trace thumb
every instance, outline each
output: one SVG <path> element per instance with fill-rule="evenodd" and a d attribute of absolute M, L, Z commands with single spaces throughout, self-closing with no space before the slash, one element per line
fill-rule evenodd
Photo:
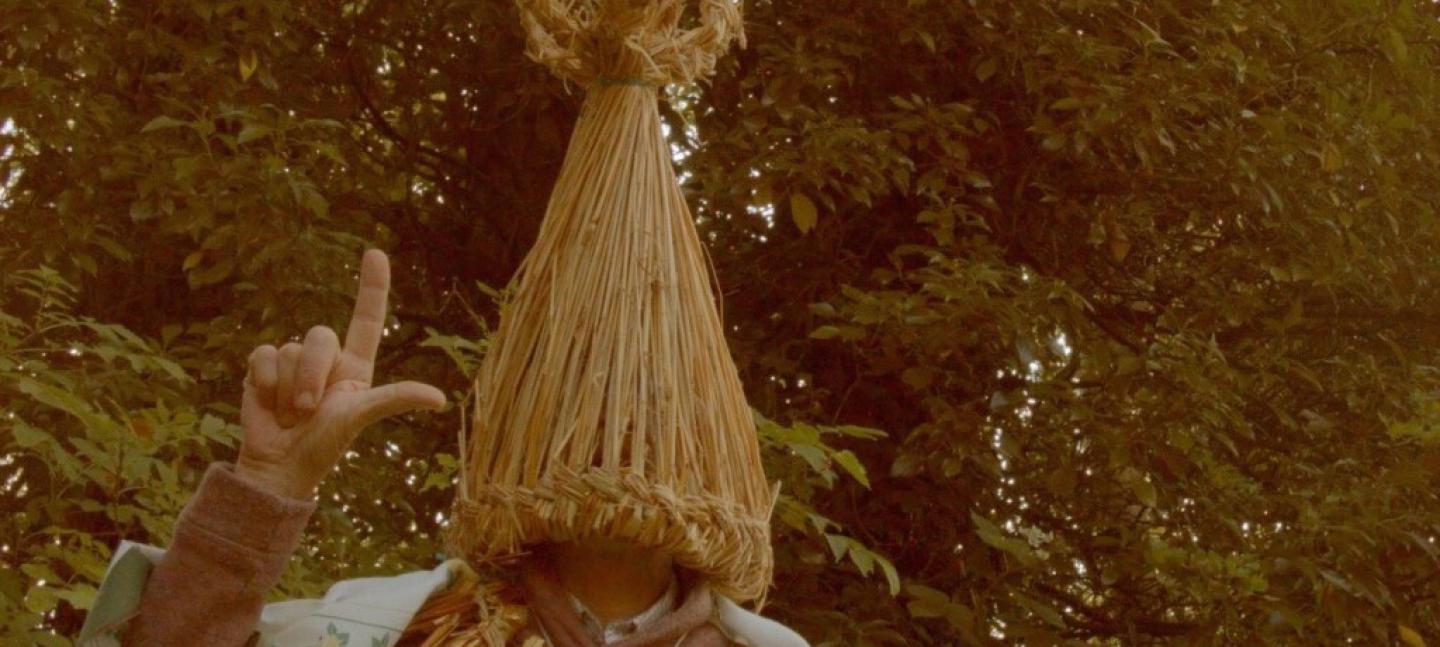
<path fill-rule="evenodd" d="M 371 388 L 358 394 L 358 401 L 352 414 L 356 429 L 370 425 L 382 419 L 420 409 L 438 410 L 443 407 L 446 401 L 445 395 L 436 387 L 416 381 L 404 381 Z"/>

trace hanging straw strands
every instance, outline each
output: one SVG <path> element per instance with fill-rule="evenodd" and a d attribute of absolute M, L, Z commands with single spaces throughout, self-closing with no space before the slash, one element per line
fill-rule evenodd
<path fill-rule="evenodd" d="M 730 0 L 701 0 L 697 27 L 680 29 L 684 4 L 678 0 L 519 0 L 532 56 L 566 79 L 588 86 L 587 97 L 534 247 L 521 265 L 513 298 L 503 306 L 498 330 L 475 382 L 476 401 L 461 487 L 447 537 L 450 553 L 479 561 L 514 553 L 526 544 L 607 537 L 667 550 L 683 566 L 705 575 L 717 592 L 742 601 L 762 598 L 773 570 L 768 520 L 777 494 L 765 483 L 753 419 L 725 341 L 703 247 L 673 170 L 670 149 L 661 131 L 656 85 L 692 81 L 712 70 L 716 58 L 740 33 L 739 8 Z"/>
<path fill-rule="evenodd" d="M 509 644 L 529 624 L 529 613 L 514 584 L 501 578 L 483 578 L 470 568 L 457 560 L 453 580 L 445 591 L 432 596 L 414 616 L 397 643 L 395 647 L 501 647 Z"/>

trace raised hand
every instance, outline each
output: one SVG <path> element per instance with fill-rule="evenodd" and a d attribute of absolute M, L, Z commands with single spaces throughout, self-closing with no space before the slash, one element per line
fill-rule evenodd
<path fill-rule="evenodd" d="M 410 381 L 372 387 L 375 357 L 383 332 L 390 279 L 388 259 L 383 252 L 373 248 L 363 255 L 358 294 L 343 348 L 334 331 L 324 325 L 310 328 L 302 344 L 290 342 L 277 349 L 272 345 L 258 346 L 250 355 L 241 408 L 243 438 L 235 473 L 272 492 L 294 498 L 309 498 L 364 427 L 383 418 L 415 410 L 443 408 L 445 394 L 431 385 Z"/>

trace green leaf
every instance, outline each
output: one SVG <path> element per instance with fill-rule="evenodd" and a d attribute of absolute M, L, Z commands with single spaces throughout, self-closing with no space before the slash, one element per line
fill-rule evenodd
<path fill-rule="evenodd" d="M 867 473 L 863 465 L 859 460 L 858 457 L 848 450 L 842 450 L 835 453 L 833 457 L 835 461 L 839 465 L 857 481 L 869 489 L 870 485 Z"/>
<path fill-rule="evenodd" d="M 829 468 L 830 459 L 822 448 L 809 445 L 792 445 L 788 448 L 796 455 L 805 460 L 812 470 L 821 476 L 827 484 L 834 480 L 834 472 Z"/>
<path fill-rule="evenodd" d="M 919 618 L 939 618 L 944 616 L 945 607 L 949 602 L 949 596 L 930 587 L 920 584 L 912 583 L 905 586 L 905 591 L 911 598 L 908 609 L 912 617 Z"/>
<path fill-rule="evenodd" d="M 883 430 L 855 425 L 842 425 L 835 427 L 827 427 L 826 430 L 831 431 L 850 437 L 859 438 L 867 440 L 874 440 L 887 437 L 889 435 Z"/>
<path fill-rule="evenodd" d="M 810 311 L 818 316 L 830 318 L 838 316 L 838 312 L 834 306 L 827 302 L 818 302 L 807 305 Z"/>
<path fill-rule="evenodd" d="M 139 222 L 153 218 L 157 215 L 153 204 L 148 200 L 137 200 L 131 203 L 128 213 L 132 221 Z"/>
<path fill-rule="evenodd" d="M 26 377 L 21 377 L 16 380 L 20 391 L 31 396 L 38 401 L 75 417 L 91 428 L 100 426 L 100 417 L 96 415 L 90 404 L 66 390 Z"/>
<path fill-rule="evenodd" d="M 901 375 L 902 381 L 913 389 L 920 390 L 926 389 L 933 383 L 935 375 L 934 370 L 927 367 L 908 367 Z"/>
<path fill-rule="evenodd" d="M 901 581 L 897 570 L 893 563 L 888 559 L 876 554 L 876 560 L 882 571 L 886 579 L 892 598 L 900 593 Z"/>
<path fill-rule="evenodd" d="M 1080 109 L 1082 105 L 1081 101 L 1077 98 L 1073 97 L 1067 97 L 1055 101 L 1050 105 L 1050 109 L 1056 111 L 1072 111 Z"/>
<path fill-rule="evenodd" d="M 146 133 L 183 126 L 189 122 L 187 122 L 175 119 L 171 117 L 162 115 L 154 118 L 145 124 L 141 129 L 141 133 Z"/>
<path fill-rule="evenodd" d="M 31 449 L 37 447 L 41 444 L 51 440 L 50 435 L 42 430 L 34 427 L 23 420 L 14 420 L 11 429 L 16 445 L 22 448 Z"/>
<path fill-rule="evenodd" d="M 825 538 L 834 560 L 841 560 L 849 550 L 850 544 L 846 536 L 834 534 L 827 534 Z"/>
<path fill-rule="evenodd" d="M 35 613 L 43 615 L 54 609 L 59 600 L 56 590 L 47 586 L 33 586 L 27 593 L 24 600 L 25 608 Z"/>
<path fill-rule="evenodd" d="M 1046 623 L 1054 627 L 1061 629 L 1065 629 L 1066 625 L 1063 618 L 1060 613 L 1048 605 L 1029 597 L 1019 593 L 1014 593 L 1016 602 L 1038 616 Z"/>
<path fill-rule="evenodd" d="M 187 274 L 191 287 L 201 287 L 217 283 L 230 276 L 234 268 L 234 258 L 221 258 L 211 265 Z"/>
<path fill-rule="evenodd" d="M 933 35 L 925 31 L 921 31 L 919 35 L 927 50 L 932 53 L 936 52 L 936 43 Z"/>
<path fill-rule="evenodd" d="M 830 325 L 826 325 L 817 328 L 808 335 L 811 339 L 824 340 L 833 338 L 839 336 L 841 332 L 837 326 Z"/>
<path fill-rule="evenodd" d="M 1037 565 L 1038 560 L 1027 542 L 1009 536 L 988 519 L 972 511 L 970 515 L 977 535 L 985 544 L 1016 557 L 1026 567 Z"/>
<path fill-rule="evenodd" d="M 1119 474 L 1120 480 L 1128 486 L 1139 501 L 1147 507 L 1153 508 L 1157 505 L 1158 495 L 1156 488 L 1140 471 L 1132 467 L 1126 467 Z"/>
<path fill-rule="evenodd" d="M 44 562 L 31 562 L 20 565 L 20 570 L 26 575 L 35 580 L 47 580 L 52 581 L 60 579 L 50 566 L 50 565 Z"/>
<path fill-rule="evenodd" d="M 191 180 L 196 172 L 202 159 L 200 156 L 185 156 L 175 158 L 172 163 L 174 168 L 174 178 L 176 182 L 186 182 Z"/>
<path fill-rule="evenodd" d="M 964 640 L 960 643 L 967 645 L 982 644 L 973 631 L 975 621 L 974 612 L 967 606 L 951 599 L 950 596 L 940 591 L 918 583 L 909 583 L 904 586 L 904 590 L 910 600 L 906 607 L 909 614 L 915 618 L 943 618 L 953 627 L 960 632 Z"/>
<path fill-rule="evenodd" d="M 241 55 L 238 62 L 239 73 L 242 81 L 247 81 L 254 73 L 258 67 L 258 55 L 254 50 L 250 50 Z"/>
<path fill-rule="evenodd" d="M 55 593 L 58 598 L 67 602 L 74 608 L 78 610 L 90 610 L 98 589 L 92 586 L 82 584 L 73 589 L 65 590 L 60 590 Z"/>
<path fill-rule="evenodd" d="M 816 206 L 809 197 L 801 193 L 793 193 L 790 199 L 791 212 L 793 221 L 802 234 L 807 233 L 818 223 L 818 212 Z"/>
<path fill-rule="evenodd" d="M 206 438 L 217 439 L 222 436 L 227 426 L 224 420 L 212 415 L 206 414 L 201 419 L 198 428 L 199 433 Z"/>
<path fill-rule="evenodd" d="M 346 162 L 339 149 L 336 145 L 326 142 L 319 142 L 314 144 L 314 149 L 327 159 L 337 164 L 345 164 Z"/>
<path fill-rule="evenodd" d="M 1402 33 L 1396 29 L 1392 28 L 1388 30 L 1387 39 L 1387 47 L 1388 53 L 1394 62 L 1399 63 L 1405 63 L 1408 59 L 1408 45 Z"/>
<path fill-rule="evenodd" d="M 997 64 L 994 58 L 984 58 L 977 66 L 974 72 L 977 79 L 983 83 L 991 78 L 997 70 Z"/>
<path fill-rule="evenodd" d="M 317 217 L 323 218 L 328 215 L 329 202 L 314 187 L 307 184 L 298 189 L 299 200 L 302 207 Z"/>
<path fill-rule="evenodd" d="M 253 124 L 246 124 L 237 135 L 236 143 L 241 145 L 267 136 L 274 130 L 267 125 Z"/>

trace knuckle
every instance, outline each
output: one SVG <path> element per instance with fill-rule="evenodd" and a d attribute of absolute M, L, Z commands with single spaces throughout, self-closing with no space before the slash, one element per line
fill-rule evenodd
<path fill-rule="evenodd" d="M 308 386 L 324 378 L 324 376 L 321 372 L 321 367 L 314 362 L 304 361 L 297 365 L 296 369 L 297 373 L 297 380 Z"/>

